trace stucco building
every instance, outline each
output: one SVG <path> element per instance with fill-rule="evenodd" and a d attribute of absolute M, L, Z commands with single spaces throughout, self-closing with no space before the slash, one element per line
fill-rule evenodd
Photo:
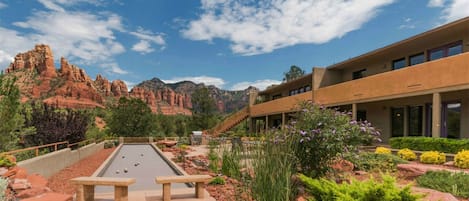
<path fill-rule="evenodd" d="M 381 131 L 383 140 L 387 141 L 390 137 L 403 136 L 424 136 L 458 138 L 469 138 L 469 18 L 464 18 L 409 38 L 327 67 L 313 67 L 311 73 L 292 81 L 269 88 L 256 94 L 252 94 L 249 107 L 233 115 L 215 129 L 215 132 L 223 132 L 245 119 L 251 119 L 251 130 L 257 132 L 272 127 L 280 127 L 287 122 L 299 101 L 309 101 L 329 107 L 339 107 L 343 109 L 352 111 L 352 118 L 359 120 L 368 120 Z"/>

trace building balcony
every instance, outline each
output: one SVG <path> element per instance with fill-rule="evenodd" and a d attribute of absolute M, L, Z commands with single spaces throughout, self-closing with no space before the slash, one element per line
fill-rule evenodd
<path fill-rule="evenodd" d="M 469 86 L 469 53 L 465 53 L 457 55 L 427 62 L 397 70 L 387 72 L 374 75 L 321 88 L 314 91 L 314 102 L 320 104 L 328 106 L 334 106 L 346 104 L 388 99 L 420 94 L 431 93 L 434 91 L 452 87 L 456 88 Z"/>
<path fill-rule="evenodd" d="M 272 114 L 276 114 L 284 112 L 289 112 L 294 111 L 298 104 L 299 103 L 303 101 L 311 101 L 312 99 L 312 91 L 308 91 L 303 93 L 291 96 L 284 97 L 266 102 L 253 105 L 250 109 L 250 115 L 253 117 L 268 115 Z"/>

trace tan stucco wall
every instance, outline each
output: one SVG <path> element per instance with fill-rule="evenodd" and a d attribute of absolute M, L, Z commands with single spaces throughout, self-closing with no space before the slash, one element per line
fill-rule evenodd
<path fill-rule="evenodd" d="M 48 178 L 57 173 L 61 170 L 79 161 L 80 160 L 89 156 L 104 148 L 104 142 L 97 144 L 94 143 L 78 149 L 73 151 L 69 148 L 50 153 L 30 159 L 24 161 L 20 161 L 17 165 L 27 170 L 28 174 L 36 173 Z"/>
<path fill-rule="evenodd" d="M 469 85 L 469 53 L 464 53 L 458 55 L 416 65 L 415 66 L 394 71 L 383 73 L 373 76 L 325 87 L 314 91 L 314 102 L 326 105 L 336 105 L 349 104 L 355 102 L 361 102 L 382 97 L 397 95 L 415 92 L 420 92 L 447 87 Z"/>

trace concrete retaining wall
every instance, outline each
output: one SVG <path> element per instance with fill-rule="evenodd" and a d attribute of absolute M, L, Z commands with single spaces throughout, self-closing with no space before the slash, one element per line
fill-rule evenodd
<path fill-rule="evenodd" d="M 93 143 L 73 151 L 69 148 L 64 149 L 44 155 L 40 156 L 34 158 L 19 162 L 17 165 L 27 170 L 28 174 L 36 173 L 48 178 L 57 173 L 61 170 L 77 162 L 82 159 L 91 155 L 104 148 L 104 142 L 97 144 Z"/>

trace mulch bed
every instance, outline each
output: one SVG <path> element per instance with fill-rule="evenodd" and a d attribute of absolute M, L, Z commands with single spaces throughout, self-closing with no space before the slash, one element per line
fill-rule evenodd
<path fill-rule="evenodd" d="M 59 172 L 48 179 L 48 186 L 52 191 L 62 193 L 69 194 L 73 194 L 76 190 L 76 186 L 70 184 L 69 180 L 76 177 L 87 176 L 91 176 L 99 167 L 110 155 L 116 148 L 111 148 L 109 149 L 104 149 L 88 157 L 83 159 L 76 163 L 70 166 L 65 168 Z"/>

